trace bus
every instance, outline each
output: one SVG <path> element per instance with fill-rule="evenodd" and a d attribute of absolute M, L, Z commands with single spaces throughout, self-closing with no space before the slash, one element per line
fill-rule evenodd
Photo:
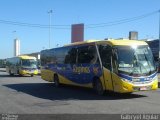
<path fill-rule="evenodd" d="M 19 56 L 11 58 L 7 58 L 6 61 L 6 72 L 8 72 L 11 76 L 17 74 L 21 76 L 28 75 L 33 76 L 38 74 L 37 63 L 37 59 L 35 57 L 23 55 L 24 56 Z"/>
<path fill-rule="evenodd" d="M 41 51 L 41 79 L 51 82 L 55 82 L 54 83 L 57 88 L 60 84 L 64 84 L 75 85 L 84 87 L 93 88 L 96 93 L 102 95 L 106 91 L 111 91 L 121 93 L 130 93 L 138 91 L 143 91 L 156 90 L 158 87 L 158 81 L 157 72 L 155 64 L 152 53 L 147 43 L 143 41 L 137 40 L 88 40 L 90 41 L 78 42 L 69 44 L 62 47 L 50 49 L 45 50 Z"/>
<path fill-rule="evenodd" d="M 5 68 L 6 61 L 4 60 L 6 59 L 0 59 L 0 68 Z"/>

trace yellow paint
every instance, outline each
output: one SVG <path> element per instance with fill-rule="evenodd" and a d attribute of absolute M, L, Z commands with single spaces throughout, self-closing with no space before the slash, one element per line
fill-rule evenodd
<path fill-rule="evenodd" d="M 80 42 L 76 42 L 69 44 L 63 46 L 68 46 L 79 45 L 83 44 L 94 43 L 99 41 L 101 40 L 96 40 L 92 39 L 94 40 L 88 40 Z"/>
<path fill-rule="evenodd" d="M 20 58 L 23 59 L 35 59 L 36 61 L 36 57 L 24 55 L 17 56 Z"/>
<path fill-rule="evenodd" d="M 152 82 L 152 90 L 154 90 L 158 89 L 158 79 Z"/>
<path fill-rule="evenodd" d="M 113 39 L 109 40 L 89 40 L 81 42 L 77 42 L 66 45 L 64 46 L 70 46 L 79 45 L 83 45 L 92 43 L 95 44 L 93 43 L 100 44 L 108 44 L 112 46 L 118 46 L 116 45 L 120 46 L 123 45 L 124 47 L 124 45 L 128 46 L 133 45 L 149 45 L 147 43 L 141 40 L 136 40 L 122 39 Z"/>
<path fill-rule="evenodd" d="M 111 72 L 107 69 L 104 67 L 103 68 L 104 78 L 105 82 L 105 86 L 106 90 L 111 90 L 112 92 L 113 89 L 111 76 Z"/>
<path fill-rule="evenodd" d="M 38 74 L 38 70 L 34 70 L 34 72 L 31 72 L 27 70 L 20 70 L 19 73 L 21 75 L 28 75 L 26 74 L 30 75 L 34 74 L 32 75 L 37 75 Z"/>
<path fill-rule="evenodd" d="M 114 91 L 116 92 L 123 93 L 136 92 L 133 88 L 136 87 L 143 87 L 143 86 L 147 87 L 151 86 L 151 90 L 156 90 L 158 87 L 158 80 L 157 79 L 151 82 L 152 83 L 142 84 L 138 84 L 138 85 L 130 83 L 131 82 L 127 82 L 121 79 L 116 74 L 112 73 L 113 77 L 112 75 L 114 82 L 113 81 L 114 87 Z"/>
<path fill-rule="evenodd" d="M 128 46 L 133 45 L 148 45 L 146 42 L 138 40 L 129 40 L 125 39 L 127 40 L 108 40 L 108 42 L 112 44 L 114 47 L 114 45 L 116 46 L 119 45 L 117 46 L 126 45 Z"/>
<path fill-rule="evenodd" d="M 54 74 L 54 72 L 50 70 L 43 70 L 42 68 L 41 73 L 41 78 L 44 80 L 51 82 L 53 82 Z"/>

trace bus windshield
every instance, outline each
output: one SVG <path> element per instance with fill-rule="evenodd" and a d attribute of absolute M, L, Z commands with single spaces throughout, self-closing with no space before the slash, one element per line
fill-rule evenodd
<path fill-rule="evenodd" d="M 150 49 L 147 45 L 143 45 L 145 46 L 120 46 L 116 47 L 117 49 L 118 65 L 118 69 L 119 73 L 124 73 L 130 75 L 150 75 L 150 74 L 155 72 L 156 70 L 155 64 L 154 62 L 152 53 Z"/>
<path fill-rule="evenodd" d="M 22 59 L 22 67 L 35 68 L 37 68 L 37 61 L 34 59 Z"/>

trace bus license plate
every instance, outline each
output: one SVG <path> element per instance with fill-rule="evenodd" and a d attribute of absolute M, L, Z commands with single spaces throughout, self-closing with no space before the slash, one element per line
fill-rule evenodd
<path fill-rule="evenodd" d="M 147 87 L 141 87 L 140 90 L 143 90 L 141 91 L 146 90 L 147 90 Z"/>

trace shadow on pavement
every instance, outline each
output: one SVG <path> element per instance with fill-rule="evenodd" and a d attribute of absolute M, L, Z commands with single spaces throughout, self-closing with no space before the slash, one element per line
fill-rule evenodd
<path fill-rule="evenodd" d="M 75 100 L 73 99 L 82 100 L 111 100 L 128 99 L 132 99 L 137 98 L 146 97 L 145 95 L 133 94 L 121 94 L 110 92 L 105 93 L 105 94 L 106 95 L 102 96 L 95 94 L 93 90 L 92 89 L 88 89 L 79 87 L 71 86 L 62 85 L 58 88 L 55 87 L 53 83 L 26 83 L 24 84 L 8 84 L 3 86 L 5 86 L 12 89 L 16 90 L 18 92 L 22 92 L 31 95 L 35 97 L 52 100 Z"/>

